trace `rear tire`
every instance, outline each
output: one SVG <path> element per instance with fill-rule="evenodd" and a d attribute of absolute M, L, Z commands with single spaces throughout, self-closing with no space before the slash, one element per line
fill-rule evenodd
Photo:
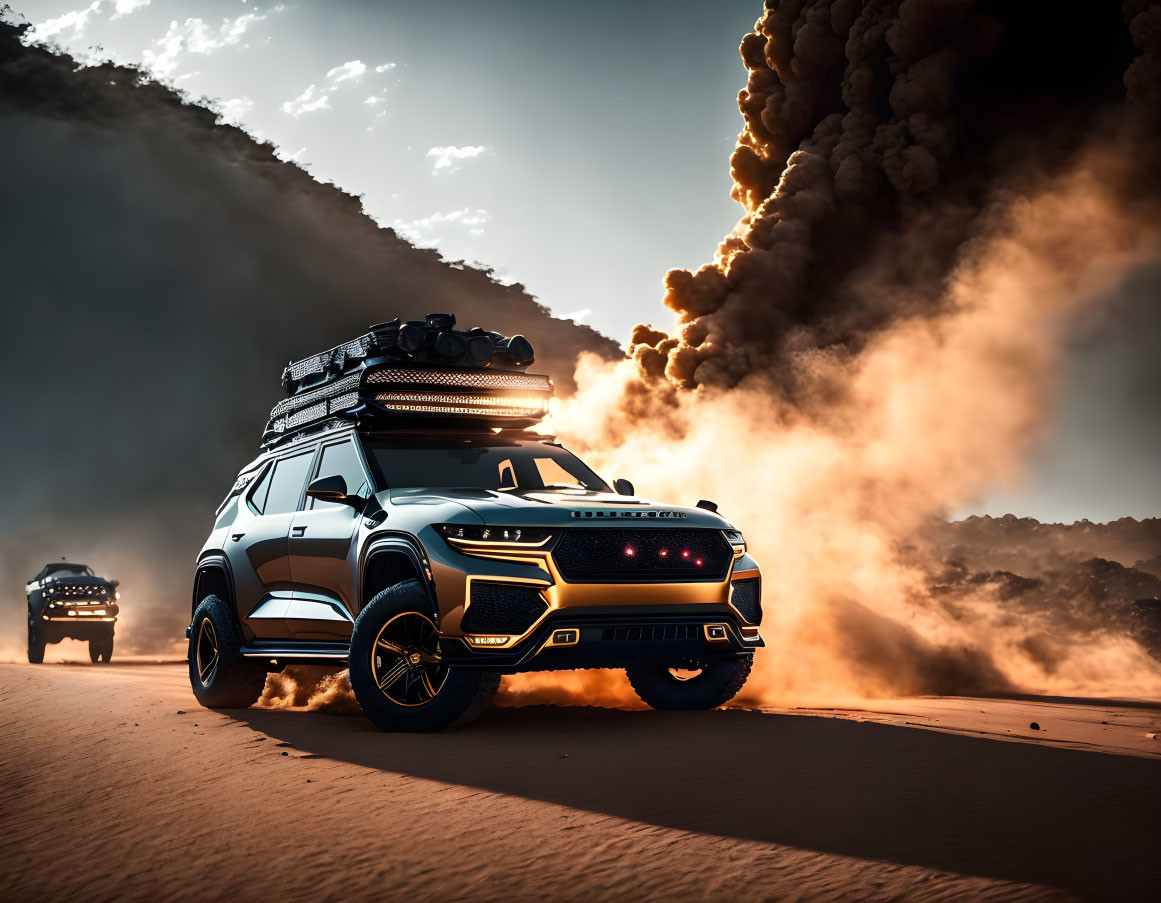
<path fill-rule="evenodd" d="M 28 618 L 28 640 L 27 655 L 29 663 L 42 663 L 44 658 L 46 642 L 41 633 L 38 625 L 30 612 Z"/>
<path fill-rule="evenodd" d="M 224 600 L 215 595 L 209 595 L 200 603 L 194 613 L 191 625 L 188 658 L 191 687 L 199 703 L 208 708 L 247 708 L 260 698 L 265 687 L 266 669 L 263 665 L 248 660 L 241 655 L 242 639 L 231 610 Z"/>
<path fill-rule="evenodd" d="M 626 668 L 626 674 L 636 694 L 654 710 L 701 710 L 717 708 L 727 702 L 741 689 L 750 673 L 753 657 L 751 653 L 732 658 L 717 659 L 705 664 L 695 676 L 682 677 L 675 674 L 676 667 L 663 664 L 647 663 Z"/>
<path fill-rule="evenodd" d="M 459 729 L 474 720 L 485 710 L 500 685 L 500 674 L 472 668 L 451 668 L 440 666 L 438 632 L 427 593 L 416 579 L 401 582 L 377 594 L 360 613 L 353 628 L 349 659 L 349 678 L 356 697 L 364 712 L 379 729 L 386 731 L 432 732 Z"/>

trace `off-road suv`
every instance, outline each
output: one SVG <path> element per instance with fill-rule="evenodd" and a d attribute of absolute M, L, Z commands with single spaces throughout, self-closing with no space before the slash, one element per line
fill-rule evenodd
<path fill-rule="evenodd" d="M 715 708 L 733 696 L 746 680 L 760 636 L 760 575 L 740 533 L 706 502 L 687 509 L 636 498 L 630 484 L 618 479 L 615 492 L 585 464 L 554 441 L 529 430 L 546 412 L 552 381 L 524 372 L 533 350 L 523 338 L 456 330 L 453 318 L 433 314 L 426 322 L 382 324 L 356 341 L 289 366 L 283 379 L 290 396 L 273 410 L 261 455 L 243 469 L 216 514 L 216 523 L 196 563 L 188 663 L 194 695 L 208 707 L 243 707 L 260 698 L 267 673 L 291 663 L 347 664 L 356 699 L 382 730 L 439 730 L 465 725 L 485 708 L 506 672 L 580 668 L 624 668 L 639 697 L 656 709 Z"/>
<path fill-rule="evenodd" d="M 88 565 L 58 562 L 47 564 L 26 586 L 28 625 L 28 661 L 34 663 L 42 663 L 47 643 L 57 643 L 66 638 L 88 641 L 90 658 L 93 663 L 110 661 L 113 650 L 115 625 L 119 611 L 118 581 L 99 578 Z"/>

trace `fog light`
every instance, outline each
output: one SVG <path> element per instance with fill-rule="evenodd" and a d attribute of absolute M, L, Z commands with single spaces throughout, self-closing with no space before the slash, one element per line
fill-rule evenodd
<path fill-rule="evenodd" d="M 498 646 L 506 644 L 512 637 L 508 636 L 492 635 L 494 636 L 478 636 L 466 637 L 470 645 L 477 646 Z"/>

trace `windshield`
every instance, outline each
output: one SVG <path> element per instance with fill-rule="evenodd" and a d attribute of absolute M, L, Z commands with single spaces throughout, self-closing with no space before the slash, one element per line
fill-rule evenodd
<path fill-rule="evenodd" d="M 489 440 L 471 439 L 413 440 L 364 436 L 364 445 L 378 488 L 467 488 L 502 491 L 526 491 L 550 488 L 582 489 L 607 492 L 610 488 L 581 461 L 563 448 L 535 441 Z"/>
<path fill-rule="evenodd" d="M 87 566 L 63 563 L 61 564 L 47 566 L 45 577 L 67 577 L 71 576 L 84 577 L 89 577 L 94 576 L 94 572 Z"/>

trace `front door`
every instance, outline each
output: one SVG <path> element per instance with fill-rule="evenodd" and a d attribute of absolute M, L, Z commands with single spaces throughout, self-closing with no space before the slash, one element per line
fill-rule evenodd
<path fill-rule="evenodd" d="M 291 523 L 289 541 L 291 575 L 295 584 L 295 593 L 286 615 L 288 631 L 297 638 L 327 641 L 349 641 L 357 608 L 355 595 L 358 546 L 356 540 L 362 517 L 361 511 L 349 505 L 308 498 L 302 510 L 295 515 Z M 335 475 L 343 477 L 349 495 L 367 496 L 371 488 L 358 449 L 350 438 L 322 445 L 314 479 Z"/>
<path fill-rule="evenodd" d="M 234 578 L 236 605 L 240 621 L 260 639 L 286 638 L 285 616 L 292 596 L 293 585 L 289 562 L 288 537 L 292 520 L 299 506 L 314 459 L 314 447 L 275 460 L 266 470 L 239 506 L 239 513 L 225 543 Z"/>

